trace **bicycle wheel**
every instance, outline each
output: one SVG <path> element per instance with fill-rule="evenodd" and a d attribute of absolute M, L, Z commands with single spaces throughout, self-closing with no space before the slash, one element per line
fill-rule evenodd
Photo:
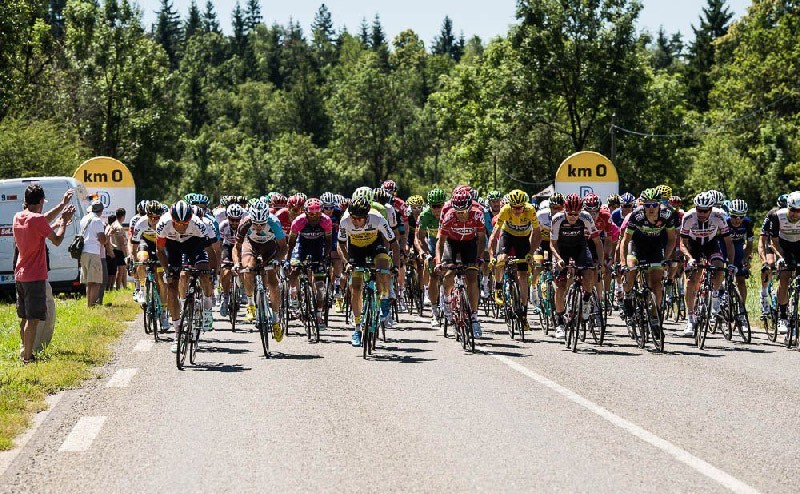
<path fill-rule="evenodd" d="M 647 317 L 647 313 L 646 300 L 641 292 L 635 296 L 635 305 L 634 312 L 631 323 L 632 327 L 632 332 L 637 345 L 640 348 L 644 348 L 646 343 L 648 329 L 646 321 Z"/>
<path fill-rule="evenodd" d="M 568 316 L 565 339 L 567 348 L 571 349 L 574 353 L 577 348 L 577 342 L 579 337 L 581 310 L 582 312 L 582 296 L 579 288 L 573 283 L 570 287 L 567 294 L 567 312 Z"/>
<path fill-rule="evenodd" d="M 748 313 L 738 288 L 734 288 L 731 294 L 731 313 L 734 318 L 734 322 L 738 333 L 744 343 L 751 343 L 751 330 Z"/>
<path fill-rule="evenodd" d="M 374 332 L 373 323 L 373 317 L 374 307 L 373 303 L 374 293 L 366 285 L 363 290 L 362 307 L 362 324 L 363 328 L 362 333 L 362 355 L 365 360 L 371 352 L 371 337 Z"/>
<path fill-rule="evenodd" d="M 285 336 L 289 334 L 289 324 L 290 320 L 289 311 L 289 289 L 288 284 L 285 280 L 281 280 L 279 286 L 280 299 L 279 316 L 278 314 L 279 321 L 284 331 Z"/>
<path fill-rule="evenodd" d="M 181 322 L 175 337 L 177 345 L 176 356 L 176 365 L 179 370 L 183 370 L 190 343 L 190 336 L 193 331 L 193 322 L 194 310 L 192 297 L 187 297 L 181 315 Z"/>
<path fill-rule="evenodd" d="M 148 279 L 145 284 L 145 304 L 143 308 L 143 319 L 144 329 L 146 334 L 151 334 L 152 328 L 152 315 L 150 310 L 150 306 L 151 294 L 152 287 Z"/>
<path fill-rule="evenodd" d="M 228 318 L 231 324 L 231 331 L 236 331 L 236 327 L 237 317 L 241 301 L 239 295 L 239 285 L 238 276 L 233 276 L 231 283 L 231 287 L 228 293 Z"/>
<path fill-rule="evenodd" d="M 516 283 L 516 279 L 513 283 L 510 276 L 505 276 L 504 278 L 505 310 L 505 318 L 508 332 L 511 339 L 515 339 L 516 336 L 518 316 L 517 311 L 520 305 L 520 294 L 518 285 Z"/>
<path fill-rule="evenodd" d="M 202 328 L 203 320 L 203 310 L 202 295 L 199 286 L 195 286 L 194 313 L 192 330 L 190 334 L 189 349 L 189 361 L 193 366 L 195 363 L 196 354 L 199 344 L 199 340 L 200 328 Z"/>
<path fill-rule="evenodd" d="M 700 350 L 704 349 L 705 340 L 706 340 L 710 324 L 711 314 L 711 305 L 710 294 L 707 290 L 703 296 L 699 294 L 703 292 L 698 292 L 698 296 L 701 296 L 700 312 L 697 309 L 698 305 L 696 305 L 697 322 L 696 331 L 696 342 L 697 346 Z"/>
<path fill-rule="evenodd" d="M 659 310 L 656 309 L 658 306 L 654 292 L 648 290 L 648 299 L 649 299 L 647 315 L 647 323 L 649 335 L 652 339 L 656 351 L 663 352 L 664 348 L 664 341 L 663 318 Z M 655 313 L 657 324 L 653 326 L 651 314 Z"/>
<path fill-rule="evenodd" d="M 458 294 L 460 301 L 460 307 L 463 330 L 463 334 L 465 343 L 465 350 L 475 353 L 475 343 L 474 332 L 472 326 L 470 305 L 466 293 L 466 289 L 461 289 Z"/>
<path fill-rule="evenodd" d="M 259 332 L 259 336 L 262 344 L 262 349 L 266 358 L 269 358 L 269 345 L 270 331 L 268 315 L 266 307 L 265 292 L 262 290 L 257 290 L 255 295 L 256 313 L 256 325 Z"/>
<path fill-rule="evenodd" d="M 149 280 L 146 283 L 146 303 L 144 312 L 146 333 L 150 334 L 152 333 L 156 342 L 159 341 L 159 327 L 160 319 L 157 308 L 160 306 L 160 300 L 158 300 L 158 294 L 155 287 L 155 283 Z"/>

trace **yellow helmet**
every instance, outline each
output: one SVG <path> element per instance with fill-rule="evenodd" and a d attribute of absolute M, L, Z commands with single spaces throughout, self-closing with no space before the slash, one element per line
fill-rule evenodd
<path fill-rule="evenodd" d="M 409 197 L 407 201 L 405 202 L 407 203 L 409 207 L 420 207 L 424 206 L 425 201 L 423 197 L 419 195 L 414 195 L 410 197 Z"/>
<path fill-rule="evenodd" d="M 529 197 L 527 193 L 519 189 L 515 189 L 510 192 L 507 196 L 509 205 L 513 207 L 528 204 L 529 201 Z"/>

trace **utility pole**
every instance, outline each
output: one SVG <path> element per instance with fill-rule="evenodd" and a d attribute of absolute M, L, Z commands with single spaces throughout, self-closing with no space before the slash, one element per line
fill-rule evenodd
<path fill-rule="evenodd" d="M 493 163 L 494 167 L 493 180 L 493 187 L 496 191 L 497 187 L 497 160 L 496 155 L 497 154 L 493 153 Z"/>
<path fill-rule="evenodd" d="M 615 134 L 616 126 L 615 124 L 616 120 L 616 112 L 612 113 L 611 136 L 611 161 L 616 167 L 616 138 Z"/>

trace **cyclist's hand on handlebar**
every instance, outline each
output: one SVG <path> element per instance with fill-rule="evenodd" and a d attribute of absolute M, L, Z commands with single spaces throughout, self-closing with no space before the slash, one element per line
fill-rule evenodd
<path fill-rule="evenodd" d="M 786 263 L 785 259 L 781 258 L 780 258 L 775 262 L 776 269 L 781 270 L 785 269 L 786 267 Z"/>
<path fill-rule="evenodd" d="M 735 275 L 738 271 L 738 267 L 733 264 L 728 264 L 728 271 Z"/>
<path fill-rule="evenodd" d="M 690 258 L 687 262 L 686 265 L 688 270 L 695 269 L 697 266 L 697 262 L 694 258 Z"/>

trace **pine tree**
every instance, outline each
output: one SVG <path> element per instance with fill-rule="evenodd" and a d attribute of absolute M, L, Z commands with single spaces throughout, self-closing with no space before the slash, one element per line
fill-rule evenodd
<path fill-rule="evenodd" d="M 205 12 L 203 14 L 203 29 L 206 33 L 211 32 L 220 33 L 220 27 L 212 0 L 207 0 Z"/>
<path fill-rule="evenodd" d="M 670 67 L 674 60 L 674 55 L 672 51 L 672 45 L 667 36 L 662 24 L 659 29 L 656 39 L 656 43 L 653 52 L 652 66 L 656 69 L 666 69 Z"/>
<path fill-rule="evenodd" d="M 436 55 L 445 55 L 455 59 L 454 55 L 458 53 L 458 47 L 455 36 L 453 32 L 453 26 L 452 21 L 447 15 L 444 19 L 441 30 L 440 35 L 434 39 L 432 46 L 432 53 Z"/>
<path fill-rule="evenodd" d="M 164 49 L 169 59 L 171 69 L 174 70 L 178 67 L 178 48 L 182 36 L 179 16 L 173 5 L 171 0 L 161 0 L 161 6 L 158 12 L 158 16 L 154 34 L 155 39 Z"/>
<path fill-rule="evenodd" d="M 360 26 L 359 35 L 359 39 L 365 48 L 370 48 L 370 28 L 366 20 L 366 18 L 362 18 L 362 22 Z"/>
<path fill-rule="evenodd" d="M 194 35 L 202 31 L 203 23 L 201 14 L 195 0 L 192 0 L 187 19 L 184 25 L 184 41 L 186 41 Z"/>
<path fill-rule="evenodd" d="M 703 8 L 703 14 L 700 18 L 699 27 L 691 26 L 695 35 L 695 41 L 690 45 L 687 70 L 687 99 L 698 111 L 705 112 L 709 109 L 709 102 L 708 98 L 712 85 L 710 74 L 716 60 L 716 54 L 713 42 L 719 37 L 727 34 L 729 23 L 733 15 L 727 6 L 725 0 L 707 0 L 707 6 Z"/>
<path fill-rule="evenodd" d="M 253 30 L 256 26 L 262 22 L 263 18 L 261 13 L 260 0 L 247 0 L 247 4 L 244 21 L 248 32 Z"/>
<path fill-rule="evenodd" d="M 320 67 L 326 66 L 334 62 L 336 50 L 334 43 L 335 32 L 331 14 L 327 6 L 323 3 L 317 12 L 311 27 L 312 31 L 312 46 L 317 58 L 317 62 Z"/>
<path fill-rule="evenodd" d="M 378 57 L 379 66 L 385 70 L 388 70 L 389 66 L 389 52 L 385 34 L 378 14 L 376 14 L 371 27 L 370 42 L 370 48 L 377 53 Z"/>
<path fill-rule="evenodd" d="M 232 15 L 233 41 L 235 52 L 241 56 L 245 51 L 247 43 L 247 27 L 244 13 L 238 0 L 237 0 L 234 7 Z"/>

